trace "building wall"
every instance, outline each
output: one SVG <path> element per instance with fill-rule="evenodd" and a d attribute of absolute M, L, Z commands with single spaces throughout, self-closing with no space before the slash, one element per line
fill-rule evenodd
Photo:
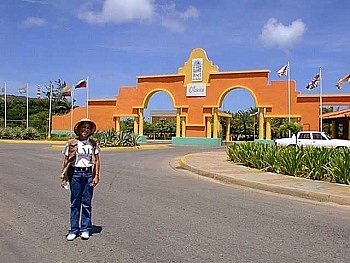
<path fill-rule="evenodd" d="M 227 93 L 240 87 L 250 92 L 254 99 L 255 107 L 263 109 L 265 117 L 278 118 L 286 118 L 290 117 L 303 123 L 305 129 L 314 130 L 319 130 L 319 101 L 316 96 L 304 95 L 297 91 L 295 82 L 279 81 L 273 81 L 269 83 L 269 69 L 223 72 L 219 72 L 218 67 L 211 62 L 203 49 L 197 48 L 192 51 L 188 60 L 184 63 L 183 67 L 179 68 L 177 74 L 165 75 L 143 76 L 137 77 L 137 87 L 120 87 L 118 96 L 114 99 L 94 100 L 89 100 L 89 118 L 95 121 L 99 130 L 115 128 L 115 118 L 124 117 L 136 117 L 143 116 L 143 111 L 148 105 L 150 98 L 158 91 L 165 91 L 172 100 L 173 106 L 179 112 L 182 121 L 185 120 L 185 137 L 206 137 L 207 116 L 212 117 L 215 111 L 220 108 Z M 187 84 L 193 84 L 192 75 L 192 62 L 198 59 L 202 59 L 203 67 L 201 83 L 205 83 L 206 95 L 193 97 L 186 96 Z M 63 116 L 53 116 L 52 130 L 70 130 L 70 114 Z M 325 105 L 336 102 L 350 105 L 350 96 L 344 94 L 342 97 L 324 94 Z M 73 110 L 73 123 L 86 116 L 86 108 L 80 107 Z M 290 97 L 290 116 L 288 112 L 288 103 Z M 288 92 L 290 86 L 290 96 Z"/>
<path fill-rule="evenodd" d="M 106 100 L 105 106 L 101 105 L 95 106 L 97 105 L 90 105 L 89 101 L 88 117 L 95 122 L 97 126 L 97 130 L 105 130 L 115 128 L 114 120 L 113 119 L 113 115 L 115 111 L 115 106 L 108 105 Z M 68 132 L 72 130 L 72 126 L 76 123 L 81 119 L 87 117 L 87 112 L 86 107 L 77 107 L 71 112 L 65 115 L 55 116 L 52 117 L 52 133 Z M 72 123 L 71 120 L 71 115 L 72 117 Z"/>

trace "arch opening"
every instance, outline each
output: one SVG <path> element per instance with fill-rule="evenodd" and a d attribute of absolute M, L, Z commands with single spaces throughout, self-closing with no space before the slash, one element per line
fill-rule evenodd
<path fill-rule="evenodd" d="M 238 86 L 228 88 L 222 94 L 219 102 L 220 122 L 219 133 L 223 139 L 227 142 L 243 140 L 246 141 L 254 140 L 258 134 L 256 112 L 257 112 L 256 103 L 256 99 L 254 94 L 249 88 Z M 227 113 L 228 114 L 232 117 L 228 117 Z"/>
<path fill-rule="evenodd" d="M 144 101 L 143 105 L 144 109 L 144 123 L 143 127 L 144 129 L 143 134 L 147 136 L 148 140 L 149 139 L 157 140 L 155 139 L 170 140 L 176 133 L 176 114 L 177 112 L 174 106 L 174 99 L 171 93 L 165 90 L 157 89 L 158 90 L 153 90 L 146 95 Z"/>

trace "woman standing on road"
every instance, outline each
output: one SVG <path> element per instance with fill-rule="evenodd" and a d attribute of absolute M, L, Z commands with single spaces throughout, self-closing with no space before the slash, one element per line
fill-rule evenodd
<path fill-rule="evenodd" d="M 63 151 L 64 157 L 63 167 L 61 177 L 61 187 L 69 187 L 71 193 L 70 202 L 70 222 L 71 228 L 67 236 L 67 241 L 72 241 L 79 235 L 85 240 L 89 239 L 92 228 L 92 199 L 95 186 L 99 183 L 100 161 L 99 153 L 101 151 L 99 146 L 90 137 L 96 130 L 96 124 L 89 119 L 82 119 L 74 125 L 74 132 L 78 137 L 67 142 Z"/>

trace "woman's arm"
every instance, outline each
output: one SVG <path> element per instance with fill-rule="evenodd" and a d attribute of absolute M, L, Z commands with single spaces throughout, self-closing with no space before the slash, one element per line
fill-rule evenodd
<path fill-rule="evenodd" d="M 100 167 L 101 165 L 100 158 L 99 154 L 95 154 L 94 166 L 93 173 L 93 186 L 95 186 L 99 183 Z"/>
<path fill-rule="evenodd" d="M 60 176 L 61 182 L 61 187 L 63 188 L 66 184 L 68 182 L 67 173 L 68 171 L 67 170 L 69 166 L 69 157 L 67 156 L 65 156 L 63 160 L 63 164 L 62 171 Z"/>

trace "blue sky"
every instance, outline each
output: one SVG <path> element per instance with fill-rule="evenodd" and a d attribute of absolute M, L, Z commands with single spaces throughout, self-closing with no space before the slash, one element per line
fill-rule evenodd
<path fill-rule="evenodd" d="M 304 88 L 321 67 L 323 93 L 349 93 L 350 83 L 346 83 L 341 90 L 337 90 L 335 85 L 339 79 L 350 72 L 350 20 L 348 14 L 348 3 L 344 0 L 296 0 L 292 1 L 232 0 L 205 1 L 201 0 L 173 1 L 161 0 L 0 0 L 0 47 L 1 53 L 0 82 L 7 82 L 8 94 L 19 94 L 18 89 L 29 83 L 29 96 L 35 97 L 36 87 L 47 85 L 50 80 L 63 79 L 70 85 L 74 85 L 81 78 L 89 77 L 89 99 L 110 98 L 117 96 L 119 87 L 136 85 L 136 76 L 148 75 L 175 74 L 188 58 L 192 49 L 199 47 L 205 49 L 210 60 L 219 67 L 220 71 L 267 69 L 271 70 L 270 81 L 278 79 L 276 71 L 289 61 L 291 66 L 291 79 L 296 81 L 297 89 L 304 94 L 319 93 L 319 88 L 308 91 Z M 224 109 L 234 112 L 254 106 L 252 98 L 247 92 L 236 90 L 229 93 L 224 99 Z M 157 93 L 151 99 L 147 109 L 172 109 L 172 104 L 165 93 Z M 75 95 L 78 105 L 85 106 L 85 91 L 78 89 Z"/>

